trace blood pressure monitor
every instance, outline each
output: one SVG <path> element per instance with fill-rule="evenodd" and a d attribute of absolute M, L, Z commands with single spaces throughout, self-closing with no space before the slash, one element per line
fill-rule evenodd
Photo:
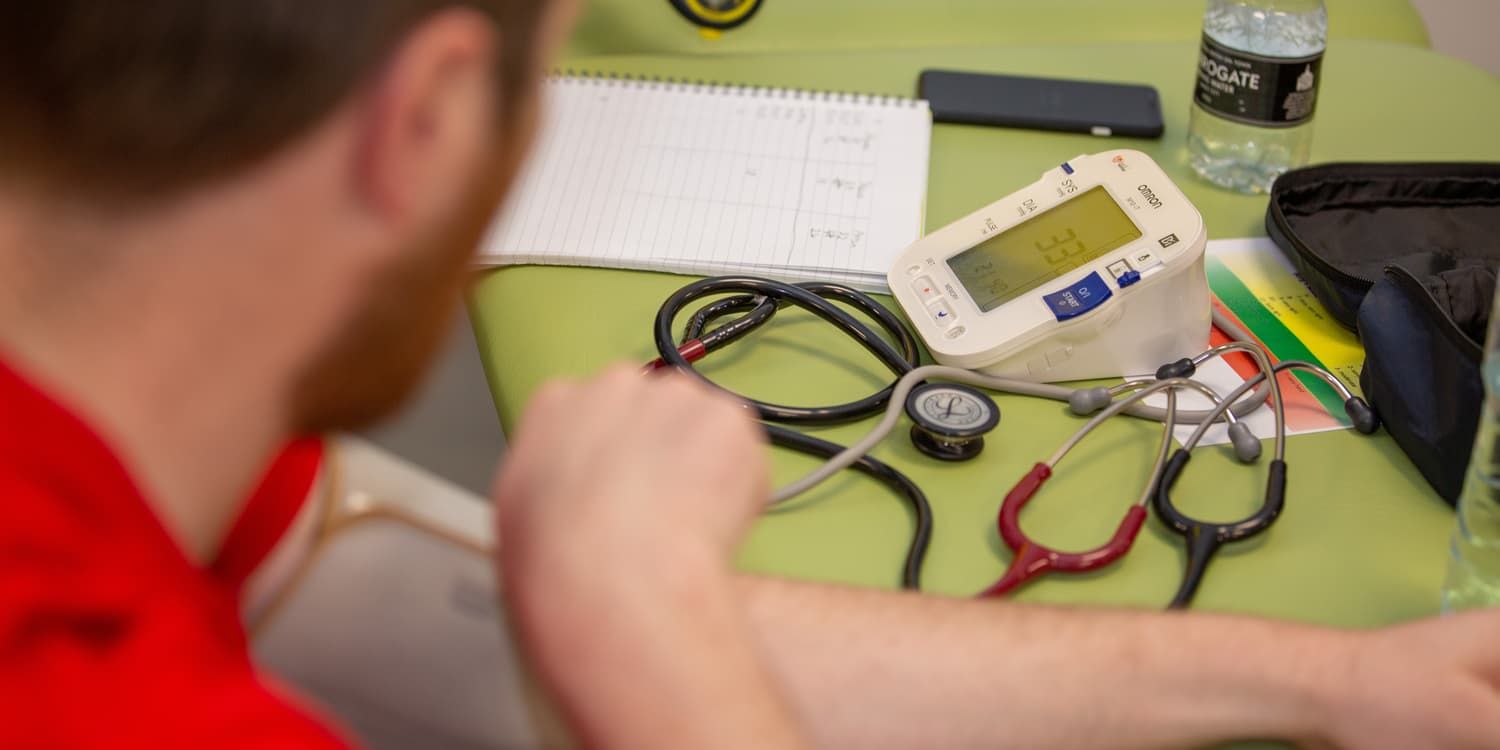
<path fill-rule="evenodd" d="M 1204 269 L 1206 233 L 1201 215 L 1154 161 L 1139 151 L 1119 150 L 1075 158 L 1044 174 L 1038 181 L 922 238 L 902 252 L 888 277 L 893 294 L 939 363 L 1001 376 L 1049 382 L 1154 372 L 1158 365 L 1202 351 L 1209 337 L 1211 302 Z"/>

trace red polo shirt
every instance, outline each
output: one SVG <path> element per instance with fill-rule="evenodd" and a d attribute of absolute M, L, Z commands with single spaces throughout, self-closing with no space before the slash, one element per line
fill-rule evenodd
<path fill-rule="evenodd" d="M 237 602 L 240 586 L 290 523 L 312 484 L 322 451 L 319 441 L 299 441 L 280 457 L 229 536 L 219 559 L 208 570 L 191 562 L 171 538 L 109 447 L 81 420 L 0 361 L 0 748 L 342 748 L 341 740 L 257 674 L 249 656 Z"/>

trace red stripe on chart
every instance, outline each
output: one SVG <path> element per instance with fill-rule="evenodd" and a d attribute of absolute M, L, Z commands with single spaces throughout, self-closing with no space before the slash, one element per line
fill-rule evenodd
<path fill-rule="evenodd" d="M 1278 380 L 1286 410 L 1287 429 L 1292 430 L 1305 430 L 1336 426 L 1341 422 L 1329 414 L 1318 398 L 1305 387 L 1291 371 L 1278 374 Z M 1258 374 L 1259 370 L 1250 355 L 1242 352 L 1233 352 L 1223 358 L 1242 379 L 1247 380 Z M 1248 327 L 1215 296 L 1212 301 L 1216 311 L 1228 318 L 1243 330 L 1249 332 Z M 1210 334 L 1210 346 L 1214 347 L 1231 341 L 1230 337 L 1214 325 Z M 1281 360 L 1252 332 L 1251 337 L 1269 353 L 1273 365 Z"/>

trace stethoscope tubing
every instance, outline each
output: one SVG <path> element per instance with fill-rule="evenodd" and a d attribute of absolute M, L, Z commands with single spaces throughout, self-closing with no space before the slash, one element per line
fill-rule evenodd
<path fill-rule="evenodd" d="M 915 516 L 915 528 L 911 536 L 902 568 L 901 586 L 913 590 L 919 590 L 923 562 L 931 540 L 934 523 L 934 514 L 929 501 L 919 487 L 903 473 L 867 454 L 850 467 L 885 484 L 906 499 Z M 814 456 L 826 458 L 839 452 L 842 447 L 834 443 L 771 423 L 763 423 L 772 444 Z"/>
<path fill-rule="evenodd" d="M 893 430 L 899 419 L 905 400 L 911 389 L 919 383 L 930 379 L 945 380 L 1017 395 L 1030 396 L 1066 402 L 1075 390 L 1052 385 L 987 375 L 973 371 L 941 365 L 924 365 L 904 374 L 894 385 L 886 410 L 881 419 L 867 434 L 823 465 L 777 490 L 771 500 L 772 504 L 783 502 L 815 487 L 879 445 Z M 1129 400 L 1128 404 L 1115 412 L 1160 421 L 1166 420 L 1165 410 L 1158 407 L 1147 407 L 1138 400 Z M 1176 410 L 1175 423 L 1193 423 L 1203 419 L 1223 419 L 1217 408 L 1204 410 Z M 1246 414 L 1260 404 L 1247 399 Z"/>
<path fill-rule="evenodd" d="M 718 386 L 691 366 L 689 354 L 701 357 L 738 339 L 769 321 L 782 304 L 794 304 L 808 311 L 850 336 L 897 376 L 909 371 L 920 362 L 920 352 L 914 337 L 895 315 L 870 297 L 842 285 L 819 282 L 792 284 L 745 276 L 728 276 L 704 279 L 684 286 L 662 303 L 654 323 L 655 341 L 661 361 L 684 371 L 711 385 Z M 893 386 L 887 386 L 868 396 L 848 403 L 819 407 L 800 407 L 765 402 L 735 395 L 756 411 L 760 419 L 788 424 L 835 424 L 858 420 L 878 412 L 890 401 Z M 726 293 L 738 295 L 715 301 L 693 315 L 681 345 L 674 340 L 671 328 L 676 317 L 689 303 L 706 296 Z M 894 346 L 870 327 L 828 299 L 843 300 L 871 318 L 896 342 Z M 715 318 L 733 312 L 748 310 L 745 315 L 704 334 L 703 329 Z"/>

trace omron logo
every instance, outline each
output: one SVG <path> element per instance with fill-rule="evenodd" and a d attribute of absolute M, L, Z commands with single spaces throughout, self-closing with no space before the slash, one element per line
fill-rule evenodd
<path fill-rule="evenodd" d="M 1156 196 L 1149 186 L 1145 184 L 1138 185 L 1138 190 L 1154 209 L 1160 209 L 1163 205 L 1161 200 Z"/>
<path fill-rule="evenodd" d="M 1179 238 L 1175 234 L 1170 234 L 1163 237 L 1158 240 L 1160 246 L 1166 248 L 1176 244 L 1179 242 Z"/>

